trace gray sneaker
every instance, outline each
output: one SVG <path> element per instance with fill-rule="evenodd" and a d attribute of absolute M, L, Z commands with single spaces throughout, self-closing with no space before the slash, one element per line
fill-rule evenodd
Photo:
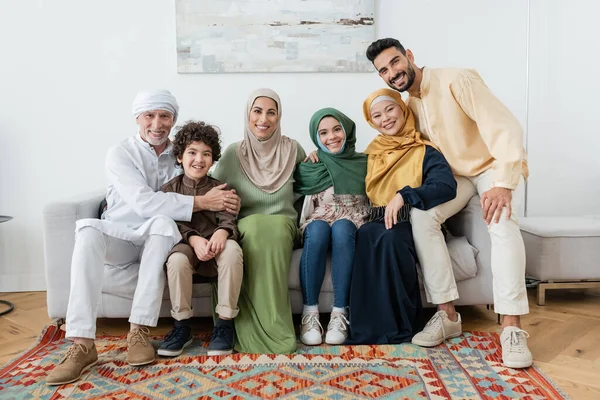
<path fill-rule="evenodd" d="M 319 318 L 319 313 L 310 313 L 302 315 L 301 326 L 301 333 L 300 338 L 302 342 L 306 345 L 320 345 L 322 342 L 323 329 L 320 323 Z"/>
<path fill-rule="evenodd" d="M 61 385 L 73 382 L 79 379 L 83 373 L 83 371 L 95 365 L 99 361 L 95 344 L 89 349 L 82 344 L 77 343 L 73 343 L 67 350 L 65 354 L 52 371 L 51 370 L 46 379 L 46 385 Z"/>
<path fill-rule="evenodd" d="M 500 338 L 502 349 L 503 364 L 507 367 L 512 368 L 526 368 L 531 366 L 533 362 L 532 355 L 528 347 L 527 339 L 530 335 L 525 331 L 516 327 L 509 326 L 503 329 Z"/>
<path fill-rule="evenodd" d="M 325 343 L 332 345 L 339 345 L 343 344 L 346 339 L 348 335 L 348 328 L 349 322 L 347 318 L 346 314 L 338 313 L 331 313 L 330 321 L 327 328 L 327 332 L 325 338 Z"/>
<path fill-rule="evenodd" d="M 128 333 L 127 338 L 128 351 L 127 356 L 127 362 L 133 366 L 140 366 L 149 364 L 155 361 L 155 350 L 148 337 L 149 333 L 149 329 L 145 327 L 141 327 L 133 330 Z"/>
<path fill-rule="evenodd" d="M 457 313 L 458 317 L 456 322 L 451 321 L 445 311 L 439 310 L 441 311 L 436 312 L 426 325 L 423 330 L 415 335 L 411 343 L 423 347 L 433 347 L 442 343 L 447 339 L 457 337 L 462 334 L 462 327 L 460 314 Z"/>

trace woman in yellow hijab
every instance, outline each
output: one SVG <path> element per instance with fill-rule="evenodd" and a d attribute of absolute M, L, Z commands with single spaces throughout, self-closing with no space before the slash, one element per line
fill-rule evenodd
<path fill-rule="evenodd" d="M 417 258 L 414 246 L 410 221 L 410 208 L 429 209 L 452 199 L 456 196 L 456 182 L 445 158 L 435 149 L 434 145 L 422 139 L 420 133 L 416 130 L 414 117 L 398 92 L 390 89 L 380 89 L 369 95 L 363 104 L 363 113 L 368 123 L 380 133 L 368 146 L 364 153 L 368 155 L 366 186 L 366 192 L 372 206 L 370 221 L 358 230 L 356 237 L 356 249 L 350 296 L 350 333 L 346 344 L 377 344 L 409 342 L 414 334 L 422 328 L 422 308 L 416 268 Z"/>

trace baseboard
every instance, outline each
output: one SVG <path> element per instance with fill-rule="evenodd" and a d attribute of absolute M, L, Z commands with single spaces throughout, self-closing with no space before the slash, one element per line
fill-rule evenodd
<path fill-rule="evenodd" d="M 0 276 L 0 292 L 12 292 L 35 291 L 46 291 L 46 280 L 44 274 L 4 274 Z"/>

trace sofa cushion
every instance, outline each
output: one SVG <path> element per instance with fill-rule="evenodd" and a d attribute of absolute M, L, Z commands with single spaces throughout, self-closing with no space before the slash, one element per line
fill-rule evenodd
<path fill-rule="evenodd" d="M 104 265 L 104 276 L 102 292 L 121 297 L 132 299 L 137 283 L 139 268 L 139 263 L 136 262 L 123 266 Z"/>
<path fill-rule="evenodd" d="M 586 217 L 529 217 L 520 219 L 520 230 L 526 232 L 542 237 L 600 237 L 600 218 Z"/>
<path fill-rule="evenodd" d="M 479 251 L 469 243 L 466 237 L 457 237 L 453 236 L 449 233 L 447 233 L 446 242 L 451 260 L 454 277 L 456 282 L 472 278 L 476 276 L 478 268 L 476 262 L 476 257 Z"/>

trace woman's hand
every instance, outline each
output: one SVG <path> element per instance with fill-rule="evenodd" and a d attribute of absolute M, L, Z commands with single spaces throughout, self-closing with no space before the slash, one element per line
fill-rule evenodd
<path fill-rule="evenodd" d="M 317 156 L 317 151 L 313 151 L 302 161 L 304 162 L 308 162 L 306 161 L 311 160 L 313 164 L 314 163 L 318 163 L 319 161 L 318 154 Z"/>
<path fill-rule="evenodd" d="M 201 261 L 207 261 L 215 257 L 216 254 L 212 253 L 210 249 L 210 245 L 208 240 L 202 237 L 194 235 L 189 238 L 189 243 L 192 247 L 197 257 Z"/>
<path fill-rule="evenodd" d="M 400 210 L 404 205 L 404 201 L 401 194 L 397 193 L 387 206 L 386 206 L 384 219 L 385 221 L 385 226 L 388 230 L 392 228 L 398 221 L 398 214 Z"/>
<path fill-rule="evenodd" d="M 229 236 L 229 232 L 224 229 L 219 229 L 214 232 L 210 240 L 208 245 L 210 250 L 215 256 L 219 254 L 223 251 L 226 242 Z"/>
<path fill-rule="evenodd" d="M 234 189 L 227 189 L 227 183 L 211 188 L 205 195 L 194 197 L 194 212 L 202 210 L 206 210 L 215 212 L 224 211 L 228 212 L 234 215 L 238 214 L 241 207 L 241 202 L 239 197 Z"/>

